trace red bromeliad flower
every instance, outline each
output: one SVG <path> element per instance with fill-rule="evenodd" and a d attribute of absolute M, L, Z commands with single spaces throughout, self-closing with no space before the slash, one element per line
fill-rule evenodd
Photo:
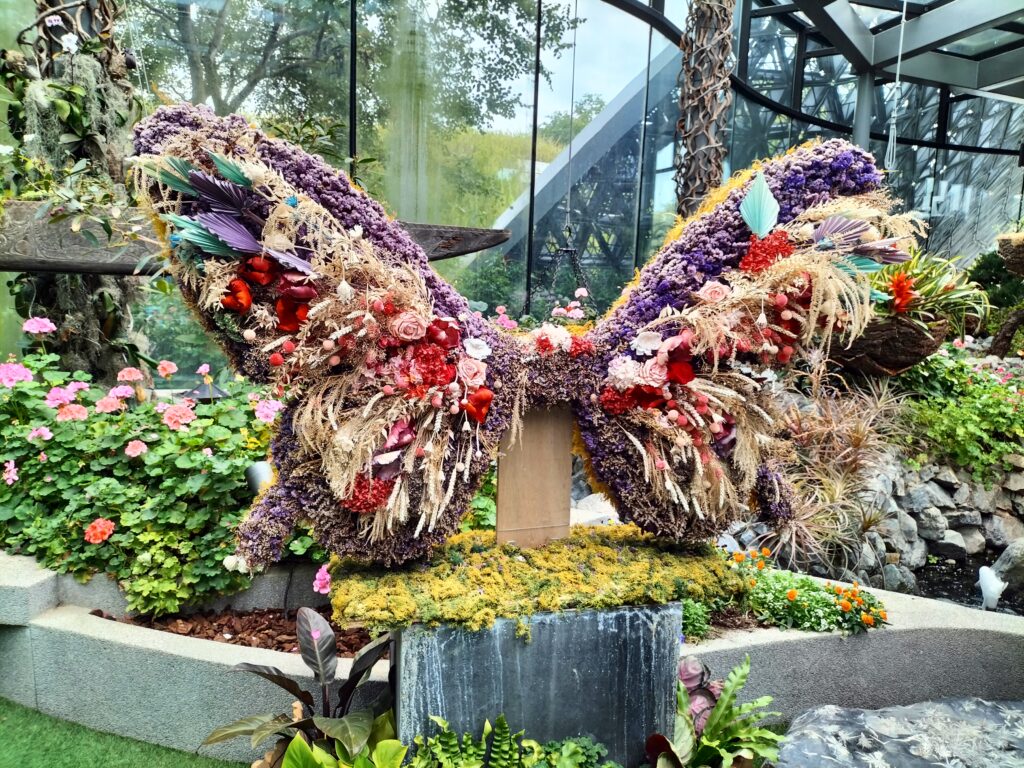
<path fill-rule="evenodd" d="M 761 272 L 776 262 L 791 255 L 794 251 L 794 247 L 789 241 L 787 232 L 783 230 L 776 230 L 761 240 L 756 234 L 751 236 L 750 242 L 747 253 L 740 262 L 739 267 L 742 271 L 753 273 Z"/>
<path fill-rule="evenodd" d="M 242 279 L 237 278 L 230 281 L 228 285 L 228 295 L 222 298 L 221 302 L 223 307 L 239 314 L 246 314 L 252 306 L 253 300 L 249 285 Z"/>
<path fill-rule="evenodd" d="M 96 518 L 85 530 L 84 537 L 87 542 L 93 544 L 99 544 L 105 541 L 111 536 L 115 529 L 115 525 L 111 520 L 104 518 Z"/>
<path fill-rule="evenodd" d="M 394 479 L 384 480 L 372 478 L 368 475 L 358 475 L 349 496 L 343 503 L 344 507 L 358 514 L 370 514 L 374 513 L 386 504 L 394 487 Z"/>
<path fill-rule="evenodd" d="M 894 313 L 900 314 L 908 312 L 910 303 L 919 295 L 913 288 L 915 279 L 905 273 L 896 273 L 891 279 L 888 287 L 892 297 L 892 308 Z"/>

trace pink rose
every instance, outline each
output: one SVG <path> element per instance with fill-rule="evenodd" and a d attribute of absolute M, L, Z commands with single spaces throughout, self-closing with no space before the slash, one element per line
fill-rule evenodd
<path fill-rule="evenodd" d="M 50 429 L 44 425 L 33 429 L 29 432 L 27 438 L 28 440 L 41 439 L 45 441 L 52 439 L 53 435 Z"/>
<path fill-rule="evenodd" d="M 129 442 L 124 449 L 124 453 L 128 456 L 132 458 L 140 456 L 148 451 L 148 446 L 143 441 L 135 439 Z"/>
<path fill-rule="evenodd" d="M 717 303 L 723 300 L 730 295 L 731 291 L 730 287 L 717 281 L 709 281 L 703 285 L 696 295 L 702 300 L 709 303 Z"/>
<path fill-rule="evenodd" d="M 483 386 L 485 382 L 487 369 L 487 365 L 481 361 L 467 356 L 464 356 L 459 359 L 457 366 L 457 371 L 459 379 L 463 381 L 467 387 L 474 388 Z"/>
<path fill-rule="evenodd" d="M 157 368 L 158 375 L 165 379 L 169 378 L 178 371 L 178 367 L 174 362 L 166 360 L 161 360 L 158 365 Z"/>
<path fill-rule="evenodd" d="M 404 311 L 391 319 L 389 323 L 389 329 L 394 336 L 403 341 L 413 341 L 421 338 L 425 335 L 428 325 L 427 320 L 414 311 Z"/>
<path fill-rule="evenodd" d="M 42 317 L 29 317 L 23 324 L 22 328 L 23 332 L 33 334 L 44 334 L 56 331 L 56 327 L 49 319 Z"/>
<path fill-rule="evenodd" d="M 95 409 L 97 413 L 111 413 L 119 411 L 123 406 L 122 401 L 116 397 L 108 395 L 98 400 L 95 405 Z"/>
<path fill-rule="evenodd" d="M 12 388 L 19 382 L 26 382 L 32 380 L 32 373 L 28 368 L 19 363 L 0 363 L 0 385 L 8 388 Z"/>
<path fill-rule="evenodd" d="M 668 369 L 667 365 L 659 361 L 655 356 L 645 361 L 640 367 L 637 377 L 637 383 L 644 386 L 649 386 L 660 387 L 667 381 Z"/>
<path fill-rule="evenodd" d="M 88 410 L 82 405 L 75 403 L 61 405 L 58 409 L 56 420 L 61 422 L 66 421 L 85 421 L 88 417 Z"/>
<path fill-rule="evenodd" d="M 166 426 L 175 431 L 179 431 L 196 418 L 196 414 L 187 405 L 181 404 L 174 404 L 169 407 L 163 412 L 162 421 Z"/>
<path fill-rule="evenodd" d="M 127 367 L 118 372 L 117 377 L 117 381 L 122 382 L 134 382 L 141 381 L 145 378 L 143 374 L 139 369 L 132 367 Z"/>
<path fill-rule="evenodd" d="M 134 397 L 135 391 L 130 385 L 119 385 L 110 389 L 108 393 L 108 397 L 123 399 L 126 398 Z"/>

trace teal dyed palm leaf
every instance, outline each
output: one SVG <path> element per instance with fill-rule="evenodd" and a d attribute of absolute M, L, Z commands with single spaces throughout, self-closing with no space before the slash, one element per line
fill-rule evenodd
<path fill-rule="evenodd" d="M 207 153 L 215 165 L 219 173 L 227 180 L 240 185 L 246 188 L 252 188 L 252 181 L 245 175 L 240 166 L 223 155 L 208 150 Z"/>
<path fill-rule="evenodd" d="M 767 236 L 777 224 L 780 210 L 780 205 L 773 195 L 762 172 L 758 172 L 755 177 L 739 207 L 741 216 L 752 232 L 760 238 Z"/>

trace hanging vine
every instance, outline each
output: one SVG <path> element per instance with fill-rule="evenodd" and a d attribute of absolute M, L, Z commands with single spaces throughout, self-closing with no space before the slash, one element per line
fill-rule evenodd
<path fill-rule="evenodd" d="M 732 98 L 729 79 L 732 63 L 732 21 L 736 0 L 696 0 L 691 4 L 681 44 L 682 62 L 678 79 L 680 116 L 677 126 L 678 141 L 675 162 L 677 213 L 683 216 L 693 213 L 708 192 L 721 184 L 726 150 L 724 143 L 724 129 Z"/>

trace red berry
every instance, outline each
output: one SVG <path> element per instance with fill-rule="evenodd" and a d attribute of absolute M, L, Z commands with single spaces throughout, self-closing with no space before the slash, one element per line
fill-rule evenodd
<path fill-rule="evenodd" d="M 276 367 L 283 365 L 285 361 L 283 356 L 279 353 L 276 352 L 270 355 L 269 360 L 270 365 Z"/>
<path fill-rule="evenodd" d="M 294 343 L 290 340 L 286 340 L 282 345 L 282 351 L 286 354 L 290 354 L 294 352 L 296 347 Z"/>

